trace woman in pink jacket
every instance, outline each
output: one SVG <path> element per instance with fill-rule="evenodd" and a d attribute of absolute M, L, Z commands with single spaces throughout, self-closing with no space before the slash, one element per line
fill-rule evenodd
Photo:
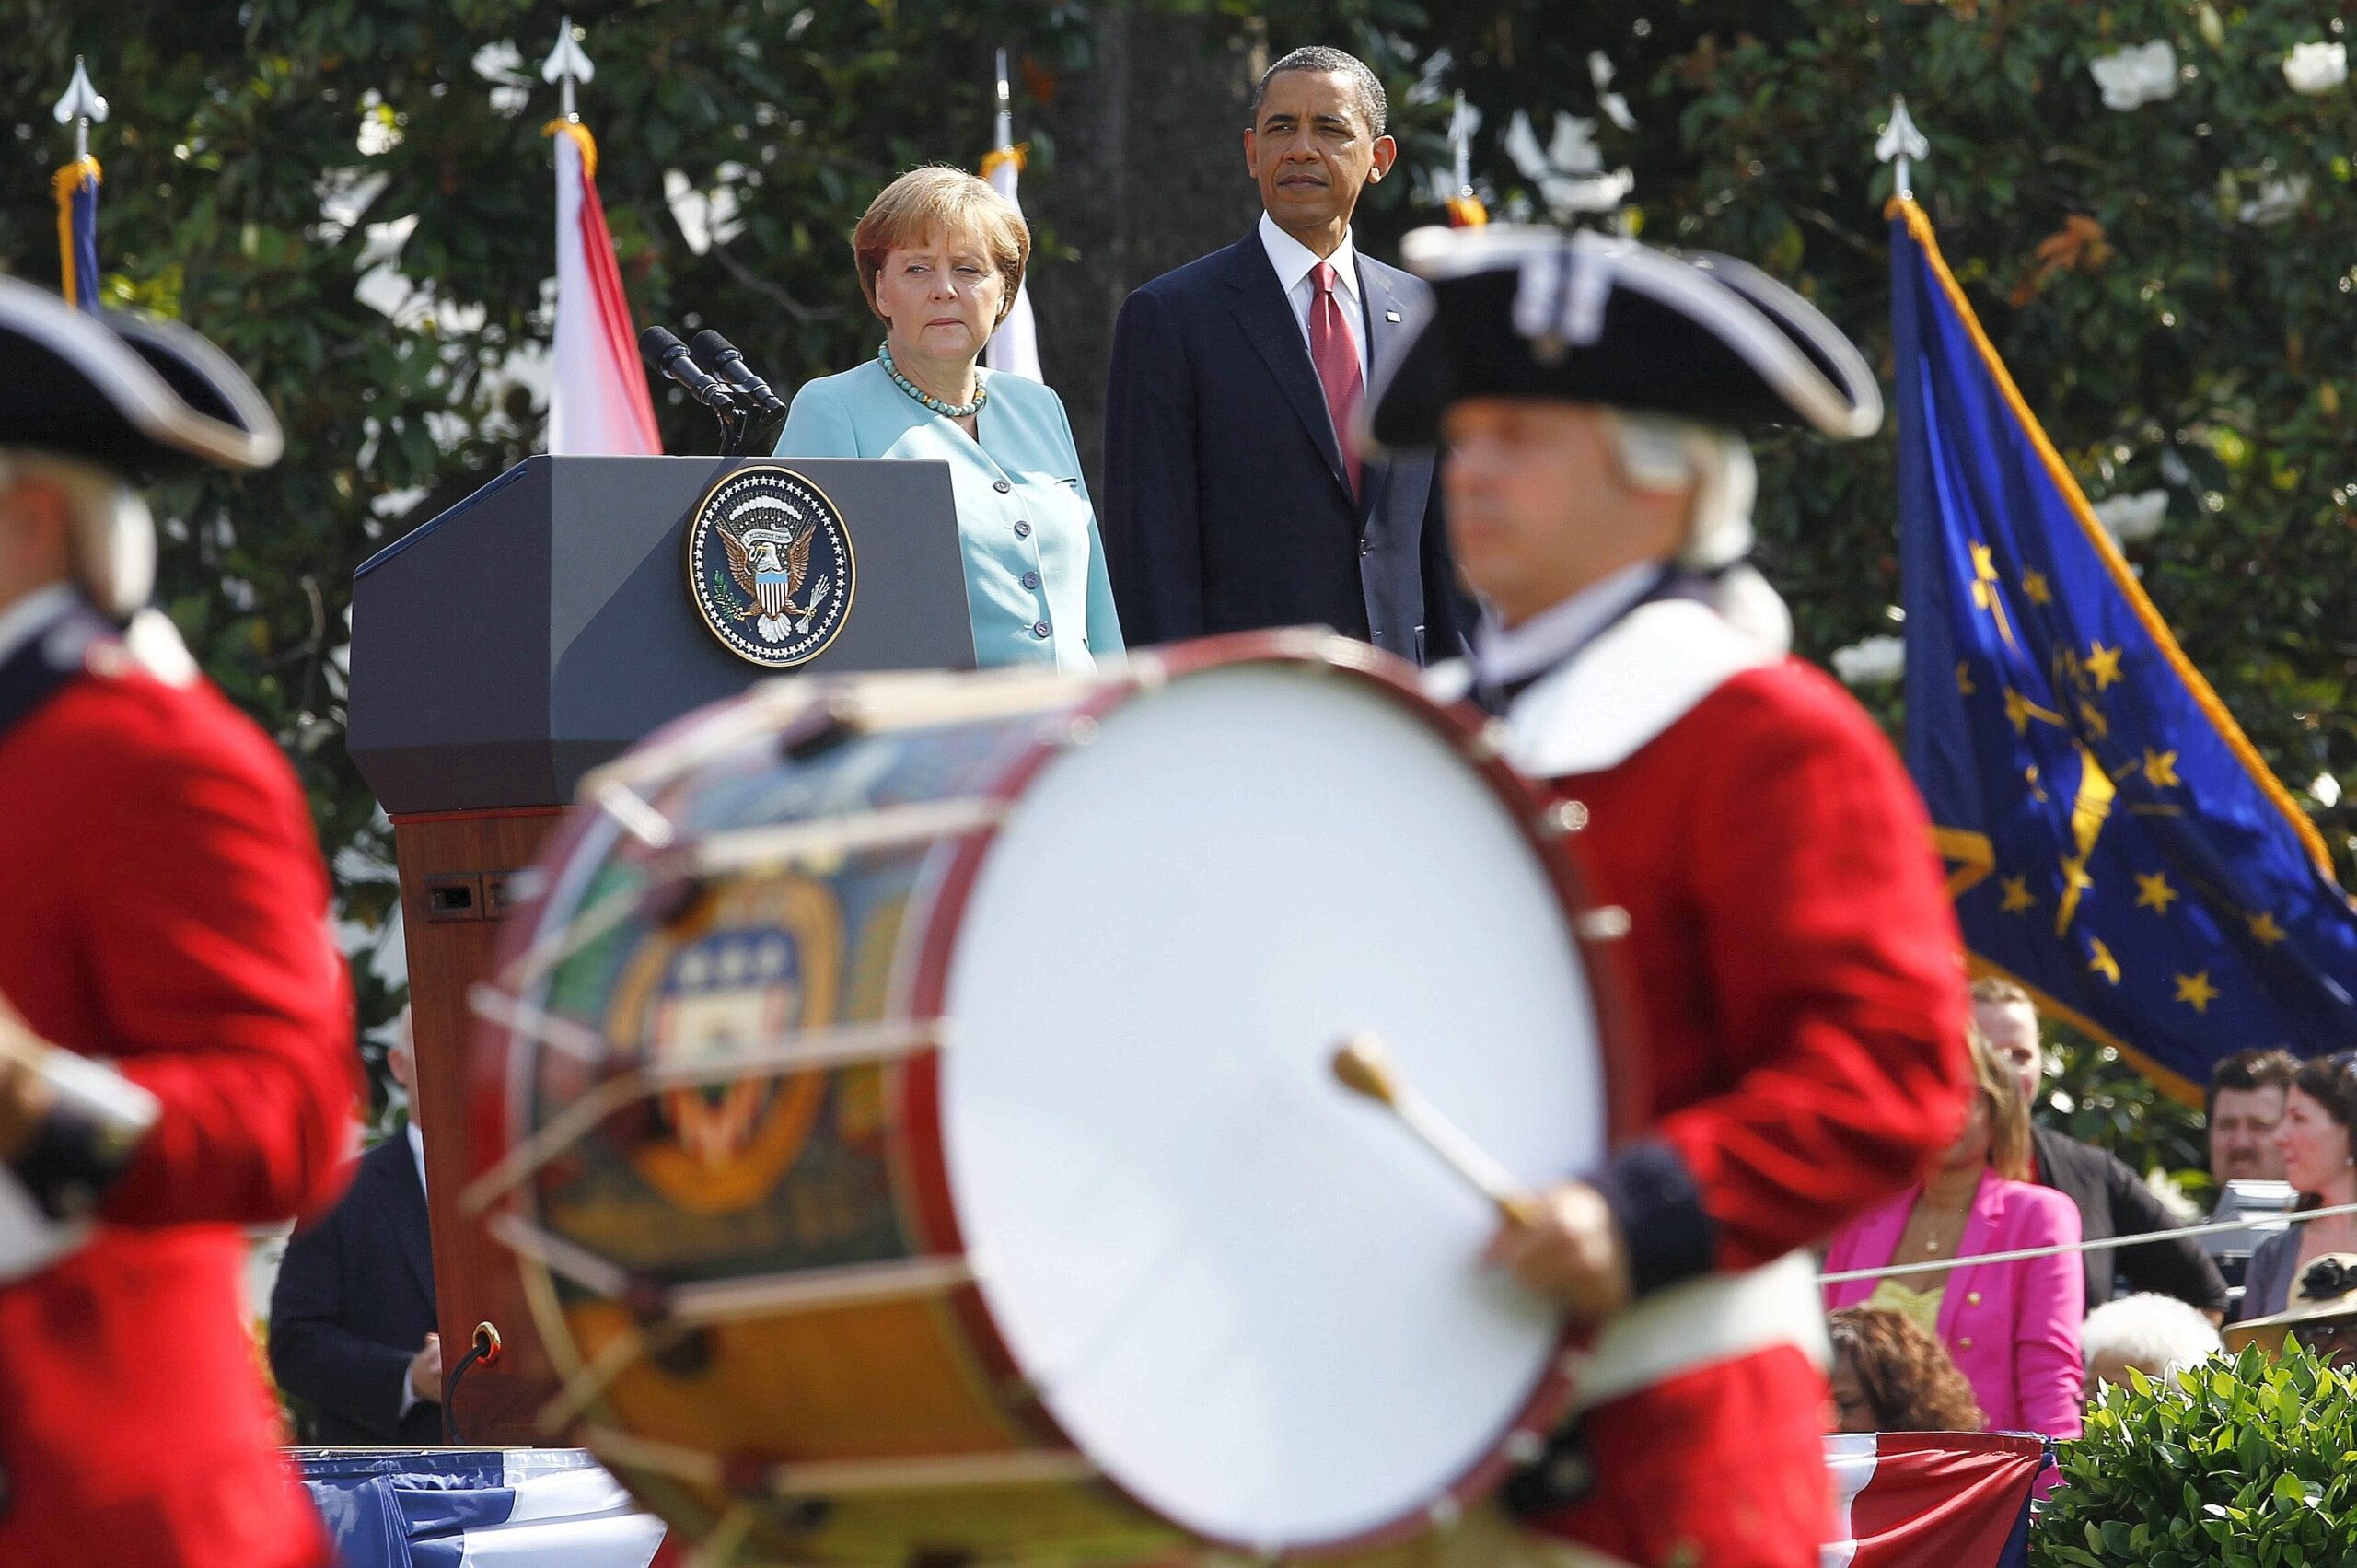
<path fill-rule="evenodd" d="M 2025 1181 L 2030 1164 L 2029 1116 L 2010 1072 L 1974 1028 L 1970 1033 L 1978 1089 L 1965 1131 L 1922 1183 L 1860 1217 L 1835 1236 L 1827 1260 L 1827 1272 L 1961 1259 L 1948 1269 L 1827 1286 L 1829 1310 L 1860 1304 L 1902 1311 L 1941 1340 L 1971 1388 L 1991 1431 L 2029 1431 L 2060 1439 L 2079 1436 L 2084 1375 L 2078 1330 L 2084 1315 L 2084 1272 L 2074 1253 L 2013 1262 L 1974 1263 L 1974 1256 L 2079 1241 L 2081 1217 L 2066 1194 Z"/>

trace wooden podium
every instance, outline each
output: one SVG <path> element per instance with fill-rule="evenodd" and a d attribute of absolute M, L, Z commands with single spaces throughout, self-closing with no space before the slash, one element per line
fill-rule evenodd
<path fill-rule="evenodd" d="M 679 714 L 737 693 L 770 672 L 728 652 L 703 623 L 689 592 L 685 541 L 691 514 L 722 477 L 751 463 L 780 463 L 816 484 L 839 509 L 857 551 L 858 586 L 838 635 L 802 671 L 973 668 L 970 629 L 948 468 L 942 462 L 546 456 L 531 458 L 364 563 L 354 578 L 347 745 L 394 824 L 418 1065 L 415 1115 L 424 1132 L 439 1324 L 447 1365 L 454 1365 L 481 1321 L 494 1323 L 505 1345 L 498 1365 L 469 1371 L 445 1424 L 454 1441 L 527 1446 L 547 1441 L 535 1417 L 556 1386 L 508 1253 L 459 1209 L 468 1173 L 465 1118 L 498 1115 L 496 1105 L 470 1104 L 470 986 L 486 975 L 514 878 L 531 865 L 582 774 Z"/>

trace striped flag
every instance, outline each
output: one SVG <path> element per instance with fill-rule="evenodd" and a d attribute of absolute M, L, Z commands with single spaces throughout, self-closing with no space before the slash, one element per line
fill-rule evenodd
<path fill-rule="evenodd" d="M 663 1521 L 642 1511 L 614 1479 L 581 1449 L 371 1449 L 297 1450 L 300 1475 L 345 1568 L 649 1568 L 666 1539 Z"/>
<path fill-rule="evenodd" d="M 1015 374 L 1035 380 L 1043 380 L 1039 357 L 1036 327 L 1027 287 L 1018 287 L 1016 299 L 986 346 L 984 362 L 991 370 Z M 1010 91 L 1004 50 L 997 53 L 997 94 L 996 145 L 981 162 L 980 175 L 1020 211 L 1017 179 L 1026 160 L 1027 146 L 1013 142 Z"/>
<path fill-rule="evenodd" d="M 1836 1516 L 1831 1539 L 1820 1549 L 1820 1568 L 2026 1568 L 2029 1508 L 2032 1486 L 2046 1463 L 2044 1441 L 2035 1435 L 1967 1433 L 1901 1434 L 1829 1434 L 1824 1439 Z"/>
<path fill-rule="evenodd" d="M 662 447 L 610 234 L 596 187 L 597 144 L 579 121 L 560 119 L 545 129 L 556 140 L 557 294 L 549 424 L 549 451 L 556 455 L 660 455 Z"/>
<path fill-rule="evenodd" d="M 582 1449 L 296 1450 L 296 1466 L 345 1565 L 451 1563 L 534 1568 L 646 1568 L 665 1540 L 662 1521 L 641 1512 L 616 1481 Z M 1837 1513 L 1832 1539 L 1820 1549 L 1820 1568 L 2026 1568 L 2030 1486 L 2045 1463 L 2045 1443 L 2031 1434 L 1829 1434 L 1823 1444 Z"/>

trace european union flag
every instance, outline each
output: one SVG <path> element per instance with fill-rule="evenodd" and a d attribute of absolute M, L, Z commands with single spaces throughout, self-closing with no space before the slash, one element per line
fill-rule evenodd
<path fill-rule="evenodd" d="M 2203 1083 L 2218 1059 L 2245 1047 L 2283 1044 L 2305 1055 L 2357 1045 L 2357 914 L 2333 877 L 2324 842 L 2173 638 L 2023 400 L 1945 264 L 1925 214 L 1905 201 L 1896 205 L 1891 234 L 1910 768 L 1930 807 L 1974 970 L 2017 980 L 2041 1003 L 2181 1092 Z"/>

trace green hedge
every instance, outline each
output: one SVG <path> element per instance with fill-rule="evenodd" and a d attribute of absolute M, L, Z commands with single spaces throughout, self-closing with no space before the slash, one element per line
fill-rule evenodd
<path fill-rule="evenodd" d="M 2218 1359 L 2161 1381 L 2135 1376 L 2133 1388 L 2107 1388 L 2088 1415 L 2084 1437 L 2060 1446 L 2059 1463 L 2065 1482 L 2044 1509 L 2031 1543 L 2033 1568 L 2185 1568 L 2223 1563 L 2228 1568 L 2321 1568 L 2357 1562 L 2357 1375 L 2336 1370 L 2294 1347 L 2281 1362 L 2250 1348 L 2233 1363 Z"/>

